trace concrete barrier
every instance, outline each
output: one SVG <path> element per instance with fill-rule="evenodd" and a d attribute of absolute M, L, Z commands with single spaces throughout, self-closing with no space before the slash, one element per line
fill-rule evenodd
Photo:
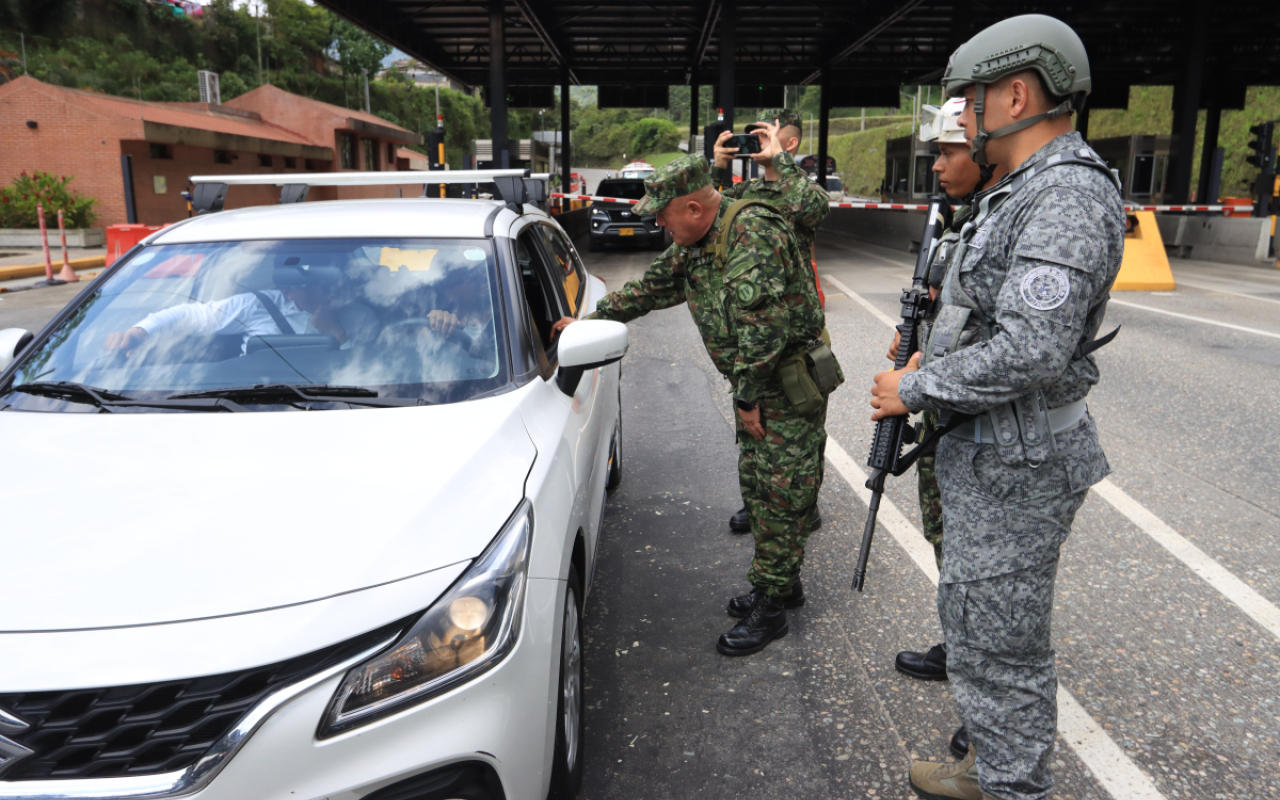
<path fill-rule="evenodd" d="M 0 229 L 0 247 L 41 247 L 40 229 Z M 66 230 L 67 242 L 68 247 L 102 247 L 105 240 L 103 229 L 97 228 L 71 229 Z"/>
<path fill-rule="evenodd" d="M 847 237 L 860 241 L 910 253 L 918 252 L 924 225 L 924 211 L 910 211 L 832 208 L 819 231 Z"/>
<path fill-rule="evenodd" d="M 1156 218 L 1168 255 L 1174 257 L 1255 266 L 1274 266 L 1275 258 L 1268 256 L 1272 235 L 1271 218 L 1235 218 L 1199 215 L 1161 215 Z"/>

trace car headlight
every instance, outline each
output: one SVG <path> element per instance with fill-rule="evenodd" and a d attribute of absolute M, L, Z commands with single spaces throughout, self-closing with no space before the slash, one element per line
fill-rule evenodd
<path fill-rule="evenodd" d="M 608 213 L 606 210 L 598 208 L 593 208 L 591 212 L 591 217 L 597 219 L 602 219 L 607 220 L 609 217 Z"/>
<path fill-rule="evenodd" d="M 349 671 L 337 690 L 318 729 L 317 738 L 325 738 L 368 723 L 439 694 L 492 668 L 511 650 L 518 637 L 526 590 L 528 561 L 533 522 L 532 505 L 525 499 L 503 529 L 458 581 L 430 607 L 392 648 Z"/>

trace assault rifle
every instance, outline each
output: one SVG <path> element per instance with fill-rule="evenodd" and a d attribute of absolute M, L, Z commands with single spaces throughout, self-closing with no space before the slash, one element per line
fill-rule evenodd
<path fill-rule="evenodd" d="M 903 455 L 903 446 L 915 442 L 919 430 L 910 424 L 908 414 L 880 419 L 877 423 L 867 464 L 871 471 L 865 485 L 871 492 L 868 514 L 852 584 L 854 590 L 861 592 L 879 507 L 887 475 L 901 476 L 921 454 L 921 447 Z M 946 199 L 934 195 L 930 200 L 925 226 L 910 289 L 904 289 L 901 298 L 901 321 L 896 327 L 899 337 L 894 369 L 902 369 L 921 345 L 918 334 L 920 325 L 929 312 L 932 304 L 927 283 L 930 265 L 937 241 L 952 224 L 952 208 Z"/>

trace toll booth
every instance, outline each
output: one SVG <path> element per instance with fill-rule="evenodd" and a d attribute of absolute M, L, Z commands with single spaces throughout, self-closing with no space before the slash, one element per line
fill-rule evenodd
<path fill-rule="evenodd" d="M 931 171 L 939 151 L 936 142 L 920 142 L 917 136 L 907 136 L 887 140 L 885 148 L 885 175 L 881 194 L 885 202 L 926 203 L 929 196 L 940 193 L 936 174 Z"/>
<path fill-rule="evenodd" d="M 1136 134 L 1131 136 L 1091 139 L 1088 143 L 1107 163 L 1110 167 L 1120 172 L 1123 199 L 1138 204 L 1149 204 L 1156 205 L 1172 203 L 1171 186 L 1175 174 L 1176 154 L 1178 137 L 1167 135 L 1144 135 Z"/>
<path fill-rule="evenodd" d="M 550 146 L 548 142 L 528 139 L 510 141 L 508 168 L 517 169 L 529 168 L 533 173 L 550 172 Z M 478 139 L 474 141 L 475 169 L 492 169 L 501 168 L 501 165 L 494 164 L 493 141 Z"/>

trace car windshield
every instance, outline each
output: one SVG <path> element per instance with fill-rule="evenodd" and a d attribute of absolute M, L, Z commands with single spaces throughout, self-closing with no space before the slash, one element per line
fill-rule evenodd
<path fill-rule="evenodd" d="M 312 395 L 351 396 L 357 386 L 363 398 L 408 398 L 427 403 L 459 402 L 501 388 L 509 380 L 493 249 L 487 240 L 343 239 L 232 242 L 148 246 L 119 267 L 41 346 L 27 352 L 0 395 L 0 408 L 52 411 L 97 411 L 80 393 L 70 398 L 57 382 L 71 382 L 132 400 L 154 401 L 193 391 L 215 396 L 222 390 L 280 384 L 305 387 Z M 236 403 L 256 402 L 255 409 L 298 407 L 259 392 L 259 399 L 234 397 Z M 24 384 L 38 384 L 35 390 L 13 391 Z M 106 410 L 155 411 L 155 407 Z"/>
<path fill-rule="evenodd" d="M 829 176 L 827 179 L 827 191 L 843 191 L 843 186 L 841 180 L 838 178 Z"/>
<path fill-rule="evenodd" d="M 645 196 L 644 182 L 640 180 L 605 180 L 600 183 L 595 194 L 601 196 L 628 199 L 641 199 Z"/>
<path fill-rule="evenodd" d="M 656 169 L 650 168 L 644 168 L 642 169 L 624 169 L 621 174 L 621 177 L 626 178 L 636 178 L 643 179 L 648 177 L 654 173 Z"/>

